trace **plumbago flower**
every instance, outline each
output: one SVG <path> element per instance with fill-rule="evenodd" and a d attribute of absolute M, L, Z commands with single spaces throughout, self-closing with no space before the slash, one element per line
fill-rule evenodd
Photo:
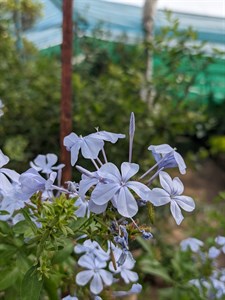
<path fill-rule="evenodd" d="M 190 285 L 195 286 L 198 290 L 203 299 L 224 299 L 225 293 L 225 269 L 221 268 L 221 264 L 215 259 L 222 253 L 221 249 L 215 248 L 224 241 L 222 236 L 217 236 L 214 241 L 216 243 L 208 249 L 206 243 L 204 244 L 202 241 L 195 238 L 189 238 L 182 241 L 180 245 L 182 251 L 187 251 L 190 249 L 192 252 L 192 258 L 193 262 L 197 262 L 200 257 L 201 265 L 195 264 L 196 269 L 200 267 L 199 273 L 201 277 L 192 279 L 189 282 Z"/>
<path fill-rule="evenodd" d="M 200 248 L 205 244 L 200 240 L 195 238 L 186 238 L 188 239 L 184 239 L 180 244 L 182 252 L 183 251 L 188 251 L 186 250 L 191 249 L 191 251 L 196 253 L 199 252 Z"/>
<path fill-rule="evenodd" d="M 90 291 L 94 294 L 96 295 L 102 292 L 104 283 L 107 287 L 113 283 L 113 276 L 111 272 L 104 270 L 107 265 L 105 261 L 101 261 L 93 255 L 83 255 L 78 261 L 78 265 L 86 269 L 88 269 L 87 270 L 79 272 L 76 276 L 76 283 L 79 285 L 84 286 L 90 281 L 91 281 L 90 286 Z"/>
<path fill-rule="evenodd" d="M 158 165 L 158 168 L 161 169 L 171 168 L 178 167 L 181 174 L 185 174 L 186 172 L 186 165 L 181 155 L 177 152 L 172 147 L 167 144 L 164 144 L 160 145 L 156 145 L 158 146 L 152 145 L 147 148 L 151 151 Z"/>
<path fill-rule="evenodd" d="M 52 191 L 54 187 L 53 188 L 53 184 L 56 178 L 57 174 L 58 173 L 52 172 L 50 175 L 48 180 L 44 179 L 35 169 L 31 168 L 30 168 L 20 176 L 19 180 L 21 187 L 23 193 L 29 198 L 34 194 L 39 191 Z"/>
<path fill-rule="evenodd" d="M 30 165 L 31 167 L 39 172 L 46 173 L 44 174 L 49 174 L 55 171 L 61 170 L 65 165 L 63 164 L 59 164 L 58 166 L 54 166 L 56 163 L 58 159 L 56 155 L 52 153 L 48 153 L 50 154 L 42 155 L 38 155 L 34 160 L 34 162 L 30 162 Z"/>
<path fill-rule="evenodd" d="M 116 143 L 119 138 L 123 138 L 126 136 L 122 134 L 117 134 L 109 132 L 104 131 L 100 131 L 95 133 L 94 133 L 84 137 L 81 136 L 79 137 L 74 133 L 73 132 L 64 138 L 64 146 L 65 144 L 67 150 L 71 152 L 71 162 L 72 166 L 74 166 L 78 159 L 78 154 L 80 149 L 82 151 L 81 152 L 84 158 L 91 159 L 96 159 L 98 156 L 99 152 L 103 149 L 104 145 L 104 141 L 108 141 L 112 143 Z"/>
<path fill-rule="evenodd" d="M 125 217 L 131 217 L 135 215 L 138 211 L 138 207 L 137 202 L 132 194 L 130 190 L 133 190 L 139 197 L 143 198 L 149 190 L 145 185 L 139 182 L 128 180 L 132 177 L 138 172 L 139 168 L 138 164 L 124 162 L 121 166 L 121 174 L 117 168 L 113 163 L 108 163 L 101 167 L 98 173 L 101 177 L 105 178 L 105 182 L 99 182 L 96 186 L 94 190 L 91 195 L 91 200 L 97 205 L 103 205 L 107 203 L 112 199 L 112 203 L 117 209 L 120 214 Z"/>
<path fill-rule="evenodd" d="M 115 165 L 111 163 L 106 163 L 96 172 L 100 180 L 94 180 L 94 182 L 92 177 L 92 182 L 97 184 L 94 190 L 91 195 L 91 201 L 96 205 L 101 207 L 105 210 L 109 201 L 111 201 L 113 205 L 118 211 L 122 216 L 130 218 L 134 216 L 138 211 L 138 205 L 136 200 L 130 190 L 134 191 L 139 197 L 145 200 L 150 190 L 146 185 L 137 181 L 130 181 L 129 179 L 136 174 L 139 170 L 139 165 L 134 163 L 130 163 L 124 162 L 121 166 L 121 173 Z"/>
<path fill-rule="evenodd" d="M 135 262 L 130 256 L 126 256 L 126 258 L 123 264 L 121 265 L 118 264 L 118 261 L 121 256 L 122 252 L 123 251 L 119 248 L 115 248 L 113 252 L 116 262 L 116 270 L 112 262 L 110 262 L 109 266 L 109 270 L 115 274 L 119 274 L 126 284 L 129 284 L 130 282 L 134 282 L 138 281 L 138 277 L 139 278 L 137 273 L 133 271 L 130 271 L 134 268 Z"/>
<path fill-rule="evenodd" d="M 163 188 L 164 189 L 158 188 L 154 188 L 149 194 L 152 200 L 151 200 L 154 205 L 157 206 L 166 205 L 164 204 L 170 203 L 170 209 L 173 217 L 178 225 L 181 223 L 184 218 L 183 216 L 180 208 L 188 212 L 190 212 L 194 210 L 195 206 L 194 200 L 190 197 L 182 195 L 184 188 L 183 184 L 182 183 L 178 177 L 175 177 L 172 181 L 172 179 L 166 172 L 162 171 L 159 174 L 160 183 Z"/>
<path fill-rule="evenodd" d="M 192 198 L 182 195 L 184 187 L 179 178 L 172 179 L 164 170 L 170 168 L 177 167 L 182 175 L 186 172 L 186 166 L 180 154 L 167 144 L 159 145 L 152 145 L 148 148 L 152 153 L 156 161 L 155 165 L 138 178 L 139 165 L 132 160 L 135 130 L 135 117 L 132 112 L 130 119 L 129 136 L 129 148 L 127 162 L 122 162 L 119 168 L 112 162 L 108 162 L 104 147 L 105 142 L 115 143 L 126 135 L 103 131 L 98 131 L 83 137 L 72 132 L 63 139 L 67 150 L 71 152 L 71 162 L 73 166 L 77 163 L 79 152 L 85 158 L 91 160 L 96 169 L 92 172 L 80 166 L 75 167 L 82 174 L 80 182 L 76 183 L 71 181 L 67 182 L 67 188 L 61 187 L 60 174 L 64 164 L 57 165 L 57 156 L 50 153 L 46 155 L 38 155 L 31 164 L 32 167 L 20 175 L 16 172 L 3 167 L 10 159 L 0 151 L 0 208 L 1 212 L 0 219 L 6 221 L 11 226 L 22 221 L 25 221 L 15 229 L 17 230 L 29 223 L 28 237 L 30 250 L 33 246 L 33 253 L 37 253 L 38 268 L 34 268 L 38 275 L 49 277 L 49 265 L 46 266 L 49 249 L 53 252 L 61 248 L 65 240 L 77 238 L 73 256 L 79 255 L 78 266 L 84 269 L 78 272 L 75 278 L 76 284 L 80 286 L 89 285 L 92 299 L 101 299 L 99 295 L 107 285 L 113 296 L 118 297 L 141 292 L 141 285 L 135 283 L 130 290 L 114 292 L 110 285 L 120 277 L 127 284 L 138 281 L 138 274 L 133 270 L 135 263 L 128 243 L 140 235 L 145 239 L 152 239 L 153 235 L 149 226 L 145 224 L 141 225 L 133 219 L 137 214 L 140 207 L 147 205 L 149 209 L 169 203 L 171 212 L 178 226 L 183 219 L 181 209 L 190 212 L 196 207 Z M 224 251 L 225 243 L 223 236 L 217 238 L 216 243 L 217 247 L 211 248 L 206 258 L 211 259 Z M 182 246 L 189 247 L 195 251 L 202 244 L 193 239 Z M 162 188 L 151 189 L 150 185 L 158 175 Z M 68 295 L 65 299 L 76 299 L 81 296 L 77 290 L 73 297 Z M 149 173 L 152 173 L 150 178 L 144 181 Z M 42 177 L 39 172 L 45 173 L 46 178 Z M 108 249 L 103 248 L 108 241 Z M 92 239 L 97 235 L 98 242 Z M 32 229 L 32 221 L 36 225 Z M 218 278 L 213 281 L 215 286 Z M 50 198 L 51 201 L 42 201 Z M 58 181 L 58 187 L 56 183 L 56 177 Z"/>

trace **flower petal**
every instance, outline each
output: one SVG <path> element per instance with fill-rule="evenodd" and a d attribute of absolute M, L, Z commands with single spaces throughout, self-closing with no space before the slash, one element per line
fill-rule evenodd
<path fill-rule="evenodd" d="M 53 153 L 49 153 L 46 155 L 47 161 L 47 163 L 49 167 L 52 167 L 55 163 L 56 165 L 57 160 L 58 160 L 57 156 Z"/>
<path fill-rule="evenodd" d="M 105 143 L 101 140 L 99 140 L 90 136 L 87 136 L 83 138 L 83 141 L 81 145 L 81 151 L 84 158 L 91 159 L 95 159 L 98 157 L 99 151 L 103 148 L 104 144 Z"/>
<path fill-rule="evenodd" d="M 173 194 L 176 195 L 181 195 L 183 193 L 184 189 L 183 183 L 181 181 L 178 177 L 175 177 L 173 180 Z"/>
<path fill-rule="evenodd" d="M 164 190 L 168 192 L 171 195 L 173 192 L 173 183 L 172 179 L 169 175 L 169 174 L 163 171 L 162 170 L 159 174 L 160 183 Z"/>
<path fill-rule="evenodd" d="M 45 155 L 43 155 L 39 154 L 34 160 L 34 163 L 38 166 L 42 168 L 46 165 L 46 159 Z"/>
<path fill-rule="evenodd" d="M 126 182 L 134 175 L 139 171 L 139 165 L 134 163 L 131 163 L 125 162 L 121 164 L 121 167 L 122 179 L 125 183 Z"/>
<path fill-rule="evenodd" d="M 108 202 L 115 194 L 120 188 L 120 185 L 117 183 L 108 183 L 106 184 L 102 183 L 98 183 L 91 195 L 91 198 L 94 203 L 98 205 L 102 205 Z"/>
<path fill-rule="evenodd" d="M 8 156 L 4 155 L 2 151 L 0 149 L 0 168 L 5 165 L 9 162 L 9 160 Z"/>
<path fill-rule="evenodd" d="M 135 272 L 125 269 L 124 268 L 121 272 L 121 276 L 124 280 L 126 284 L 129 284 L 129 282 L 134 282 L 138 281 L 138 274 Z"/>
<path fill-rule="evenodd" d="M 111 179 L 116 182 L 120 182 L 121 180 L 121 175 L 117 167 L 112 163 L 107 163 L 102 166 L 101 167 L 97 172 L 98 175 L 103 178 Z"/>
<path fill-rule="evenodd" d="M 186 172 L 186 165 L 182 157 L 178 152 L 174 151 L 174 157 L 177 163 L 179 170 L 181 174 L 185 174 Z"/>
<path fill-rule="evenodd" d="M 127 182 L 126 186 L 134 191 L 141 199 L 145 200 L 146 197 L 148 197 L 148 193 L 151 191 L 145 184 L 135 181 L 131 181 Z"/>
<path fill-rule="evenodd" d="M 125 186 L 120 188 L 117 198 L 117 207 L 118 211 L 122 216 L 127 217 L 133 217 L 138 211 L 138 207 L 137 203 L 135 199 L 127 187 L 126 188 Z"/>
<path fill-rule="evenodd" d="M 174 199 L 172 200 L 176 201 L 177 204 L 183 209 L 188 212 L 190 212 L 194 210 L 195 208 L 195 204 L 194 200 L 190 197 L 186 196 L 177 196 L 172 198 Z"/>
<path fill-rule="evenodd" d="M 161 206 L 166 204 L 170 202 L 171 200 L 170 195 L 164 190 L 160 188 L 154 188 L 153 190 L 148 193 L 148 199 L 144 199 L 150 202 L 155 206 Z"/>
<path fill-rule="evenodd" d="M 98 214 L 102 213 L 106 210 L 108 203 L 106 203 L 102 205 L 98 205 L 96 204 L 90 199 L 88 204 L 90 205 L 88 206 L 90 211 L 96 214 Z"/>
<path fill-rule="evenodd" d="M 80 257 L 77 263 L 78 263 L 78 265 L 84 268 L 90 269 L 90 270 L 95 268 L 95 263 L 94 265 L 93 257 L 92 257 L 89 255 L 84 255 Z"/>
<path fill-rule="evenodd" d="M 121 167 L 122 179 L 125 183 L 126 182 L 139 171 L 139 165 L 137 164 L 125 162 L 123 163 L 122 163 Z"/>
<path fill-rule="evenodd" d="M 91 282 L 90 287 L 91 292 L 96 295 L 97 294 L 99 294 L 103 289 L 103 285 L 101 277 L 99 273 L 95 273 L 95 274 Z"/>
<path fill-rule="evenodd" d="M 78 154 L 81 146 L 79 142 L 78 142 L 72 146 L 70 150 L 71 152 L 71 164 L 73 167 L 76 163 L 78 159 Z"/>
<path fill-rule="evenodd" d="M 174 150 L 172 147 L 167 144 L 163 144 L 159 145 L 155 145 L 157 146 L 152 145 L 148 147 L 148 150 L 153 151 L 157 153 L 160 153 L 165 154 L 169 153 Z"/>
<path fill-rule="evenodd" d="M 123 134 L 118 134 L 106 131 L 97 131 L 97 132 L 90 135 L 91 136 L 92 136 L 98 139 L 111 142 L 112 143 L 116 143 L 119 138 L 125 138 L 125 135 Z"/>
<path fill-rule="evenodd" d="M 9 180 L 4 174 L 0 173 L 0 189 L 4 191 L 5 192 L 10 191 L 12 188 L 12 184 Z"/>
<path fill-rule="evenodd" d="M 98 179 L 96 178 L 85 178 L 80 181 L 79 188 L 79 195 L 83 198 L 84 198 L 87 192 L 90 188 L 98 183 Z"/>
<path fill-rule="evenodd" d="M 178 226 L 179 225 L 180 225 L 182 221 L 184 218 L 182 214 L 181 210 L 175 201 L 172 200 L 170 205 L 170 209 L 173 217 L 175 220 Z"/>
<path fill-rule="evenodd" d="M 71 132 L 68 136 L 67 135 L 64 139 L 63 143 L 67 150 L 70 151 L 71 147 L 75 145 L 80 139 L 73 131 L 72 134 Z"/>
<path fill-rule="evenodd" d="M 113 280 L 113 276 L 112 273 L 111 273 L 108 271 L 102 269 L 98 271 L 100 272 L 99 273 L 104 283 L 104 284 L 108 286 L 112 284 Z"/>
<path fill-rule="evenodd" d="M 93 277 L 94 273 L 92 270 L 84 270 L 86 271 L 82 271 L 77 274 L 76 279 L 76 283 L 81 286 L 83 286 L 87 284 L 91 279 Z"/>
<path fill-rule="evenodd" d="M 19 182 L 19 178 L 20 176 L 16 171 L 5 168 L 1 168 L 0 171 L 2 173 L 3 173 L 13 181 L 18 183 Z"/>

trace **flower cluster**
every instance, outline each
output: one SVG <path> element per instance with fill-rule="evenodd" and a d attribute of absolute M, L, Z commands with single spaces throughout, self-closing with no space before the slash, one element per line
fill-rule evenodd
<path fill-rule="evenodd" d="M 4 212 L 0 215 L 0 219 L 14 224 L 22 220 L 21 209 L 40 207 L 32 201 L 33 197 L 39 197 L 41 202 L 53 203 L 61 195 L 66 194 L 68 202 L 73 199 L 76 206 L 75 217 L 98 220 L 99 216 L 103 218 L 101 222 L 107 227 L 107 238 L 103 239 L 103 243 L 108 242 L 108 249 L 105 250 L 85 232 L 86 236 L 84 243 L 75 245 L 75 253 L 79 254 L 84 253 L 77 262 L 79 266 L 85 269 L 76 275 L 76 284 L 83 287 L 90 283 L 90 292 L 97 297 L 102 291 L 105 286 L 109 286 L 117 280 L 119 275 L 126 284 L 137 282 L 138 276 L 136 272 L 132 271 L 135 262 L 129 248 L 129 241 L 130 237 L 134 238 L 139 235 L 146 239 L 153 239 L 152 229 L 145 225 L 140 225 L 134 220 L 141 207 L 150 205 L 156 207 L 169 204 L 171 213 L 178 226 L 184 218 L 181 210 L 189 212 L 194 210 L 195 204 L 192 198 L 183 195 L 184 187 L 179 177 L 171 178 L 166 169 L 177 167 L 181 174 L 185 174 L 186 170 L 185 162 L 179 153 L 168 144 L 156 145 L 151 145 L 147 148 L 152 154 L 156 163 L 144 173 L 138 175 L 140 168 L 138 164 L 132 161 L 132 155 L 135 130 L 135 118 L 132 112 L 130 120 L 128 161 L 122 162 L 120 168 L 112 162 L 108 161 L 104 146 L 107 141 L 114 144 L 120 139 L 125 138 L 125 135 L 103 131 L 97 131 L 84 137 L 78 135 L 72 132 L 64 138 L 64 145 L 71 155 L 71 166 L 76 165 L 76 169 L 81 173 L 81 178 L 78 183 L 70 181 L 66 183 L 66 188 L 61 185 L 61 174 L 64 164 L 56 165 L 57 161 L 56 155 L 50 153 L 46 155 L 38 155 L 30 165 L 30 169 L 20 175 L 16 172 L 2 167 L 8 163 L 9 158 L 0 151 L 0 191 L 1 197 L 0 210 Z M 91 171 L 77 164 L 80 154 L 91 162 L 96 170 Z M 140 291 L 140 285 L 134 284 L 128 292 L 121 291 L 116 293 L 121 296 Z M 38 227 L 42 226 L 41 222 L 36 221 L 37 217 L 34 213 L 30 220 Z M 159 178 L 160 188 L 151 188 L 152 182 Z M 219 241 L 220 247 L 225 247 L 220 239 Z M 47 226 L 47 233 L 51 230 Z M 67 296 L 73 299 L 77 297 Z"/>
<path fill-rule="evenodd" d="M 193 259 L 197 255 L 199 256 L 203 264 L 207 262 L 210 266 L 211 273 L 206 276 L 201 276 L 200 278 L 196 278 L 189 281 L 190 284 L 194 286 L 199 290 L 200 294 L 207 297 L 207 299 L 223 299 L 225 295 L 225 269 L 219 266 L 219 263 L 215 259 L 221 255 L 225 254 L 225 236 L 217 236 L 214 241 L 215 244 L 208 249 L 203 249 L 205 245 L 201 240 L 194 238 L 188 238 L 182 241 L 180 245 L 182 251 L 192 251 L 194 255 Z"/>
<path fill-rule="evenodd" d="M 79 266 L 85 269 L 84 271 L 80 271 L 76 276 L 76 283 L 81 286 L 85 286 L 86 284 L 90 282 L 90 290 L 93 295 L 97 295 L 102 292 L 104 286 L 110 286 L 114 282 L 118 280 L 116 276 L 120 276 L 124 281 L 127 284 L 138 281 L 138 274 L 131 270 L 134 268 L 135 262 L 131 256 L 126 256 L 122 265 L 119 263 L 122 252 L 120 248 L 115 246 L 112 242 L 108 242 L 108 248 L 105 252 L 100 245 L 96 241 L 86 240 L 82 245 L 80 244 L 75 246 L 74 250 L 76 254 L 83 254 L 78 261 Z"/>

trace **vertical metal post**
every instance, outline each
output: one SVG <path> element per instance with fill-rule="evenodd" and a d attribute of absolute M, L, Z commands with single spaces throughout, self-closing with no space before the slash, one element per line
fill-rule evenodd
<path fill-rule="evenodd" d="M 143 97 L 143 100 L 148 103 L 149 107 L 153 107 L 154 93 L 154 87 L 149 85 L 152 81 L 153 75 L 153 53 L 150 49 L 149 47 L 154 37 L 153 33 L 154 27 L 153 29 L 154 23 L 154 17 L 156 13 L 157 1 L 159 0 L 145 0 L 145 1 L 143 9 L 143 17 L 142 21 L 143 23 L 144 37 L 144 41 L 146 44 L 146 64 L 145 79 L 145 83 L 147 86 L 143 89 L 142 93 Z"/>
<path fill-rule="evenodd" d="M 63 145 L 63 141 L 65 136 L 71 133 L 72 129 L 72 56 L 73 26 L 73 22 L 72 18 L 73 14 L 73 0 L 62 0 L 63 18 L 62 35 L 63 37 L 61 53 L 62 68 L 61 91 L 61 102 L 60 125 L 60 148 L 61 152 L 60 154 L 61 158 L 61 162 L 65 164 L 62 175 L 62 183 L 64 184 L 65 181 L 71 180 L 72 170 L 70 162 L 70 154 Z"/>

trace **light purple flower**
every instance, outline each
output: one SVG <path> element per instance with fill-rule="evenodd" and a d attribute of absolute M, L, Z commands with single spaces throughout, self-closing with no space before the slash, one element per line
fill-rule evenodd
<path fill-rule="evenodd" d="M 210 259 L 214 259 L 218 257 L 220 254 L 220 250 L 218 249 L 214 246 L 210 247 L 210 248 L 208 252 L 208 256 Z"/>
<path fill-rule="evenodd" d="M 76 283 L 81 286 L 85 286 L 89 281 L 91 281 L 90 286 L 90 290 L 94 295 L 98 295 L 103 289 L 103 285 L 110 286 L 113 282 L 113 276 L 110 272 L 105 270 L 106 265 L 106 261 L 101 261 L 96 258 L 93 256 L 91 256 L 86 255 L 81 257 L 78 261 L 78 265 L 86 269 L 88 269 L 87 270 L 79 272 L 76 276 Z"/>
<path fill-rule="evenodd" d="M 131 295 L 140 293 L 142 290 L 142 286 L 138 283 L 135 284 L 134 283 L 129 291 L 114 291 L 113 294 L 115 297 L 124 297 L 129 296 Z"/>
<path fill-rule="evenodd" d="M 122 250 L 119 248 L 115 248 L 113 252 L 116 261 L 116 265 L 117 267 L 115 271 L 112 261 L 109 265 L 109 270 L 114 273 L 116 274 L 120 274 L 126 284 L 128 284 L 131 282 L 136 282 L 138 279 L 138 274 L 131 270 L 134 268 L 135 262 L 130 256 L 126 256 L 126 260 L 125 261 L 122 265 L 118 265 L 118 263 L 117 262 L 122 253 Z"/>
<path fill-rule="evenodd" d="M 161 171 L 159 174 L 160 183 L 163 188 L 163 189 L 159 188 L 155 188 L 150 192 L 149 193 L 149 198 L 155 206 L 159 206 L 164 205 L 168 203 L 170 203 L 170 209 L 173 217 L 178 225 L 181 223 L 184 218 L 181 211 L 180 207 L 184 210 L 188 212 L 190 212 L 194 210 L 195 206 L 194 200 L 190 197 L 181 195 L 183 193 L 184 187 L 182 183 L 178 177 L 175 177 L 172 181 L 172 178 L 165 172 Z"/>
<path fill-rule="evenodd" d="M 164 144 L 160 145 L 156 145 L 158 146 L 152 145 L 148 147 L 148 150 L 152 151 L 152 153 L 157 163 L 159 163 L 158 166 L 159 169 L 164 168 L 164 169 L 178 167 L 181 174 L 185 174 L 186 172 L 186 165 L 181 155 L 177 152 L 172 147 L 167 144 Z"/>
<path fill-rule="evenodd" d="M 2 196 L 3 198 L 0 205 L 0 209 L 4 211 L 6 211 L 9 213 L 6 215 L 2 215 L 0 216 L 0 220 L 7 220 L 13 216 L 14 211 L 18 210 L 24 207 L 25 205 L 25 203 L 29 202 L 29 197 L 28 197 L 23 193 L 19 184 L 17 183 L 13 183 L 15 184 L 11 184 L 11 189 L 7 189 L 6 191 L 2 191 Z"/>
<path fill-rule="evenodd" d="M 77 297 L 68 295 L 69 296 L 67 296 L 61 299 L 64 300 L 78 300 L 78 298 Z"/>
<path fill-rule="evenodd" d="M 121 138 L 125 138 L 125 135 L 123 134 L 119 134 L 113 133 L 106 131 L 98 131 L 92 134 L 90 134 L 90 136 L 101 140 L 110 142 L 114 144 L 115 143 Z"/>
<path fill-rule="evenodd" d="M 35 169 L 31 168 L 25 172 L 20 175 L 19 181 L 21 185 L 21 189 L 22 191 L 27 197 L 31 197 L 32 195 L 38 191 L 42 191 L 42 192 L 46 191 L 50 191 L 54 188 L 52 186 L 55 179 L 57 175 L 58 174 L 54 172 L 50 174 L 50 176 L 48 180 L 44 179 Z"/>
<path fill-rule="evenodd" d="M 54 166 L 57 162 L 58 159 L 56 155 L 51 153 L 50 153 L 46 155 L 38 155 L 34 160 L 34 162 L 30 162 L 30 165 L 31 167 L 39 172 L 41 171 L 42 173 L 49 174 L 54 170 L 59 170 L 61 169 L 66 165 L 62 164 L 57 165 L 59 166 Z"/>
<path fill-rule="evenodd" d="M 180 246 L 182 251 L 187 251 L 189 249 L 193 252 L 197 253 L 204 244 L 201 240 L 194 238 L 188 238 L 181 241 Z"/>
<path fill-rule="evenodd" d="M 100 181 L 96 186 L 94 190 L 91 195 L 91 200 L 97 205 L 105 205 L 111 200 L 113 204 L 117 209 L 120 214 L 125 217 L 133 217 L 138 211 L 138 206 L 136 201 L 133 195 L 130 191 L 130 189 L 136 193 L 140 198 L 146 197 L 146 195 L 150 190 L 148 187 L 141 183 L 136 181 L 129 181 L 129 179 L 137 173 L 140 167 L 137 164 L 124 162 L 121 166 L 121 175 L 118 169 L 115 165 L 111 163 L 107 163 L 104 165 L 97 171 L 98 175 L 104 179 L 104 181 Z"/>
<path fill-rule="evenodd" d="M 103 261 L 108 261 L 109 259 L 109 253 L 108 253 L 102 249 L 102 247 L 95 241 L 91 241 L 90 239 L 85 241 L 84 241 L 83 245 L 79 244 L 74 247 L 74 252 L 78 254 L 84 253 L 84 255 L 91 256 L 89 255 L 94 255 L 98 260 Z"/>
<path fill-rule="evenodd" d="M 217 236 L 215 239 L 215 241 L 220 247 L 221 245 L 221 249 L 224 254 L 225 254 L 225 236 Z"/>
<path fill-rule="evenodd" d="M 75 207 L 79 208 L 75 211 L 75 215 L 78 217 L 82 218 L 86 216 L 88 219 L 90 215 L 89 205 L 89 201 L 81 198 L 80 196 L 76 201 L 75 203 Z"/>
<path fill-rule="evenodd" d="M 100 131 L 95 133 L 88 135 L 84 137 L 80 136 L 80 137 L 74 133 L 73 132 L 64 138 L 64 145 L 68 151 L 71 151 L 71 165 L 75 165 L 78 159 L 78 155 L 80 150 L 81 150 L 82 155 L 84 158 L 91 159 L 95 159 L 97 158 L 100 151 L 101 150 L 102 150 L 104 145 L 104 141 L 111 141 L 109 142 L 114 143 L 119 139 L 117 138 L 122 138 L 125 136 L 121 134 L 116 134 L 104 131 Z"/>
<path fill-rule="evenodd" d="M 11 182 L 18 183 L 19 177 L 20 175 L 16 172 L 13 170 L 12 170 L 5 168 L 1 168 L 9 162 L 9 160 L 8 156 L 4 155 L 2 151 L 0 149 L 0 190 L 2 190 L 6 191 L 11 189 Z"/>

